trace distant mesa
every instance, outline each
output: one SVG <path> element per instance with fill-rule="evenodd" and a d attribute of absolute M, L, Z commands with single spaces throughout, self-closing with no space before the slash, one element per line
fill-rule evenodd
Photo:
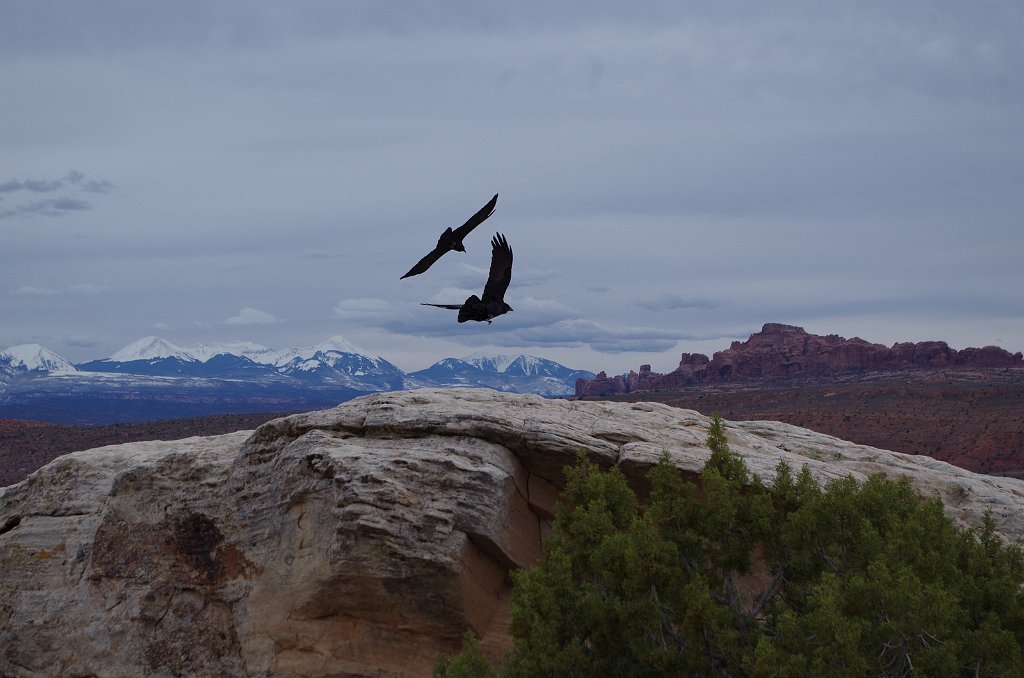
<path fill-rule="evenodd" d="M 699 353 L 683 353 L 677 369 L 667 374 L 653 372 L 650 365 L 642 365 L 639 371 L 611 377 L 602 371 L 593 379 L 577 379 L 575 394 L 579 397 L 595 397 L 645 391 L 675 390 L 705 384 L 746 381 L 770 378 L 827 378 L 846 374 L 924 369 L 1023 367 L 1022 352 L 1012 354 L 996 346 L 955 350 L 942 341 L 897 343 L 890 347 L 856 338 L 848 339 L 833 334 L 825 336 L 809 334 L 802 327 L 769 322 L 745 342 L 733 341 L 729 349 L 717 352 L 711 358 Z"/>

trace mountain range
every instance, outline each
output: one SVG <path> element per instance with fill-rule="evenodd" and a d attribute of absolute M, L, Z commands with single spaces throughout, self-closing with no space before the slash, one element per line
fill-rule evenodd
<path fill-rule="evenodd" d="M 200 344 L 184 347 L 151 335 L 128 345 L 106 358 L 74 364 L 38 343 L 13 346 L 0 353 L 0 418 L 31 419 L 61 423 L 100 424 L 236 412 L 291 411 L 328 407 L 365 393 L 425 387 L 487 387 L 501 391 L 557 397 L 573 395 L 577 378 L 593 378 L 593 372 L 568 368 L 554 361 L 527 355 L 491 356 L 478 353 L 462 358 L 446 358 L 423 370 L 407 373 L 392 363 L 338 335 L 311 347 L 276 349 L 245 341 Z"/>

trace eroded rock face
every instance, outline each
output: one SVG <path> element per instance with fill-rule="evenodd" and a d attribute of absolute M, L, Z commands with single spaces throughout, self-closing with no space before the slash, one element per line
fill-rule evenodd
<path fill-rule="evenodd" d="M 535 564 L 551 520 L 561 472 L 582 447 L 603 466 L 617 463 L 636 484 L 665 450 L 687 473 L 698 474 L 706 458 L 707 417 L 657 404 L 555 401 L 475 389 L 379 393 L 332 409 L 275 420 L 255 431 L 173 442 L 133 443 L 75 453 L 54 461 L 23 482 L 0 491 L 0 675 L 156 675 L 427 676 L 438 652 L 454 652 L 463 629 L 473 628 L 494 656 L 507 647 L 509 570 Z M 973 524 L 988 507 L 1006 536 L 1024 536 L 1024 482 L 973 474 L 933 459 L 885 452 L 775 422 L 727 423 L 729 443 L 762 478 L 770 479 L 780 458 L 808 467 L 819 479 L 882 472 L 909 475 L 920 492 L 940 494 L 954 518 Z"/>
<path fill-rule="evenodd" d="M 625 380 L 622 375 L 617 375 L 609 378 L 603 370 L 596 375 L 594 379 L 578 378 L 576 381 L 576 396 L 583 396 L 598 397 L 602 396 L 628 392 L 628 387 Z"/>
<path fill-rule="evenodd" d="M 245 671 L 232 609 L 241 594 L 236 582 L 257 570 L 232 544 L 238 526 L 221 490 L 246 433 L 165 443 L 150 442 L 100 448 L 59 458 L 20 484 L 0 490 L 0 526 L 9 526 L 0 539 L 0 675 L 174 675 L 173 667 L 195 666 L 204 671 L 238 674 Z"/>
<path fill-rule="evenodd" d="M 642 365 L 639 372 L 631 372 L 624 377 L 602 378 L 577 380 L 576 393 L 577 397 L 595 397 L 645 391 L 674 390 L 707 383 L 779 378 L 820 378 L 855 372 L 892 371 L 919 369 L 1022 367 L 1024 358 L 1020 352 L 1012 354 L 998 347 L 968 348 L 956 351 L 941 341 L 895 344 L 890 348 L 858 338 L 846 339 L 837 335 L 811 335 L 801 327 L 767 322 L 759 333 L 752 334 L 746 342 L 733 341 L 729 348 L 715 353 L 710 359 L 702 354 L 682 354 L 678 369 L 666 374 L 652 372 L 649 365 Z"/>

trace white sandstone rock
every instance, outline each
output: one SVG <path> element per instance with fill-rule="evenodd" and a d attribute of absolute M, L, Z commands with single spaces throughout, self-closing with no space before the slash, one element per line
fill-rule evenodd
<path fill-rule="evenodd" d="M 476 388 L 379 393 L 326 410 L 271 421 L 256 431 L 170 442 L 131 443 L 74 453 L 56 460 L 17 485 L 0 490 L 0 675 L 133 675 L 427 676 L 438 653 L 455 651 L 463 628 L 472 627 L 492 654 L 507 646 L 509 569 L 535 564 L 551 518 L 562 470 L 583 448 L 604 467 L 617 463 L 637 485 L 664 451 L 682 469 L 697 475 L 706 459 L 707 416 L 658 404 L 563 401 Z M 729 443 L 755 473 L 770 481 L 781 458 L 796 470 L 805 463 L 820 481 L 851 474 L 860 480 L 875 472 L 907 475 L 922 495 L 939 494 L 951 514 L 963 524 L 976 524 L 990 508 L 1003 535 L 1024 537 L 1024 481 L 975 474 L 933 459 L 878 450 L 776 422 L 725 422 Z"/>

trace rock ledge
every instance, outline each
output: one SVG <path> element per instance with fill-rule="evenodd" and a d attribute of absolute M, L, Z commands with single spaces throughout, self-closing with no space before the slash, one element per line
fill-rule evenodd
<path fill-rule="evenodd" d="M 707 416 L 656 404 L 563 401 L 477 389 L 382 392 L 329 409 L 271 421 L 254 431 L 168 442 L 129 443 L 60 457 L 19 484 L 0 490 L 0 675 L 158 675 L 427 676 L 438 652 L 453 652 L 463 629 L 472 626 L 492 655 L 507 647 L 509 569 L 535 564 L 550 523 L 562 471 L 582 447 L 601 465 L 619 464 L 636 483 L 665 450 L 686 472 L 698 474 L 706 458 Z M 991 508 L 1001 531 L 1010 538 L 1024 536 L 1024 481 L 974 474 L 928 457 L 905 455 L 859 445 L 777 422 L 726 422 L 729 443 L 762 478 L 770 479 L 780 458 L 797 468 L 806 463 L 819 479 L 880 472 L 909 475 L 919 492 L 939 495 L 957 521 L 974 523 Z"/>

